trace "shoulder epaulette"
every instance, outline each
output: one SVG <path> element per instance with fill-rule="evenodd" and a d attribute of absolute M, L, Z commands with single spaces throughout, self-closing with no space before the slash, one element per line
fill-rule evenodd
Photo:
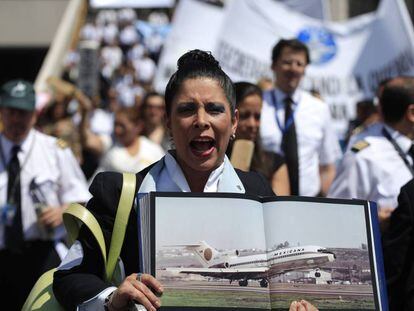
<path fill-rule="evenodd" d="M 366 126 L 361 125 L 359 126 L 358 126 L 352 130 L 351 135 L 352 136 L 360 133 L 366 129 Z"/>
<path fill-rule="evenodd" d="M 68 147 L 68 143 L 63 139 L 60 138 L 56 140 L 56 143 L 59 148 L 64 149 Z"/>
<path fill-rule="evenodd" d="M 367 141 L 363 140 L 361 140 L 357 142 L 351 147 L 351 150 L 354 152 L 358 152 L 364 149 L 370 145 Z"/>

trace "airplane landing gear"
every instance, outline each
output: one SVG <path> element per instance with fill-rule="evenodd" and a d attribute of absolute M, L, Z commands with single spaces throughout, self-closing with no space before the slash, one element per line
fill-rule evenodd
<path fill-rule="evenodd" d="M 268 286 L 268 281 L 266 279 L 262 279 L 261 281 L 260 279 L 260 286 L 263 288 L 267 288 Z"/>
<path fill-rule="evenodd" d="M 246 279 L 242 280 L 239 280 L 239 286 L 243 286 L 244 287 L 248 285 L 248 280 Z"/>

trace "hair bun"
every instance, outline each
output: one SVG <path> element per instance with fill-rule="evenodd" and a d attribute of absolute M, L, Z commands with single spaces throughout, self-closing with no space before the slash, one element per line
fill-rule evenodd
<path fill-rule="evenodd" d="M 183 55 L 178 59 L 177 64 L 178 70 L 182 70 L 189 67 L 189 66 L 200 65 L 215 67 L 219 69 L 221 69 L 221 68 L 218 61 L 212 56 L 211 52 L 208 52 L 197 49 L 188 52 Z"/>

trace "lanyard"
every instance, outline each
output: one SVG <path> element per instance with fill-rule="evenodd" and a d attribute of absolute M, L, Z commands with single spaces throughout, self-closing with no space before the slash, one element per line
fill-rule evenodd
<path fill-rule="evenodd" d="M 382 130 L 382 134 L 387 138 L 397 152 L 404 163 L 411 173 L 414 178 L 414 169 L 410 164 L 406 157 L 406 153 L 404 153 L 400 146 L 397 143 L 391 136 L 389 132 L 384 128 Z"/>
<path fill-rule="evenodd" d="M 284 127 L 282 124 L 280 120 L 277 115 L 277 102 L 274 89 L 270 92 L 271 94 L 272 105 L 275 107 L 275 118 L 277 122 L 277 124 L 279 128 L 282 133 L 282 135 L 284 135 L 289 127 L 293 124 L 294 120 L 294 116 L 295 112 L 296 109 L 292 109 L 292 113 L 291 114 L 287 120 L 285 120 Z M 283 108 L 286 109 L 286 107 Z"/>

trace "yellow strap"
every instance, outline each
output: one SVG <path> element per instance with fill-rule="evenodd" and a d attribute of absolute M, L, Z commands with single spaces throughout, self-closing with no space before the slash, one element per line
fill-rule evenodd
<path fill-rule="evenodd" d="M 53 284 L 53 275 L 56 269 L 51 269 L 43 274 L 37 281 L 34 286 L 26 300 L 23 306 L 22 311 L 38 310 L 64 310 L 59 304 L 56 299 L 52 296 L 53 292 L 52 288 Z"/>
<path fill-rule="evenodd" d="M 123 242 L 130 213 L 135 195 L 136 179 L 135 174 L 129 174 L 123 173 L 123 184 L 112 235 L 111 243 L 107 262 L 105 241 L 103 235 L 101 227 L 91 212 L 80 204 L 74 203 L 70 204 L 63 214 L 63 221 L 68 234 L 70 245 L 77 239 L 81 225 L 86 225 L 95 238 L 100 248 L 106 269 L 106 279 L 111 281 Z M 36 282 L 24 304 L 22 311 L 39 310 L 63 310 L 53 295 L 53 276 L 56 269 L 52 269 L 44 273 Z"/>
<path fill-rule="evenodd" d="M 95 238 L 100 248 L 104 262 L 106 267 L 107 262 L 105 241 L 103 235 L 102 230 L 99 224 L 94 216 L 88 209 L 81 205 L 77 203 L 71 203 L 69 207 L 65 211 L 63 214 L 63 220 L 65 227 L 67 231 L 70 244 L 71 244 L 77 239 L 80 228 L 82 224 L 86 225 L 91 232 Z"/>
<path fill-rule="evenodd" d="M 112 234 L 110 248 L 108 256 L 108 261 L 106 267 L 106 280 L 109 281 L 111 280 L 117 263 L 118 258 L 120 254 L 124 238 L 127 225 L 135 196 L 136 178 L 135 174 L 127 173 L 123 173 L 123 184 L 118 206 Z"/>
<path fill-rule="evenodd" d="M 68 237 L 71 244 L 77 239 L 81 225 L 86 225 L 93 235 L 98 243 L 102 254 L 105 265 L 106 265 L 106 250 L 105 243 L 102 231 L 96 219 L 91 212 L 81 205 L 73 202 L 65 211 L 63 214 L 63 221 L 68 234 Z M 56 270 L 55 268 L 44 273 L 37 281 L 33 287 L 22 309 L 23 311 L 36 310 L 63 310 L 53 295 L 53 275 Z"/>

